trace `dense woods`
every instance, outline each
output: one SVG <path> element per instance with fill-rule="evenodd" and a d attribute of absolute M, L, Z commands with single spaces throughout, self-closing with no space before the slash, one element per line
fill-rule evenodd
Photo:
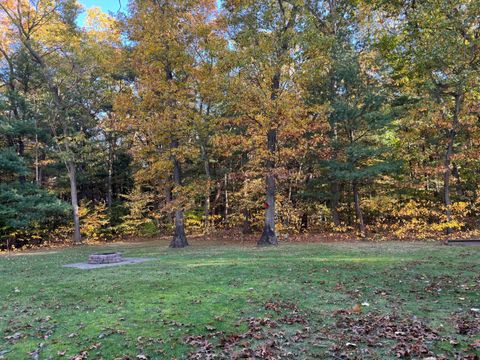
<path fill-rule="evenodd" d="M 451 1 L 317 0 L 224 0 L 219 9 L 215 0 L 132 0 L 117 14 L 103 14 L 98 7 L 85 10 L 74 0 L 0 0 L 0 249 L 58 241 L 95 241 L 127 236 L 173 235 L 171 247 L 186 247 L 189 234 L 214 233 L 224 228 L 257 234 L 259 245 L 277 244 L 287 234 L 327 232 L 404 239 L 473 236 L 479 231 L 480 190 L 480 2 L 468 0 Z"/>

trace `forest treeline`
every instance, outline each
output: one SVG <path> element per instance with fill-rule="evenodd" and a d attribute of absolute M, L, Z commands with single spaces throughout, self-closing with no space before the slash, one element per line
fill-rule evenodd
<path fill-rule="evenodd" d="M 132 0 L 116 14 L 103 14 L 98 7 L 85 10 L 74 0 L 0 0 L 0 248 L 17 247 L 51 241 L 102 240 L 120 236 L 147 236 L 173 233 L 171 247 L 186 247 L 188 234 L 214 231 L 220 228 L 239 228 L 245 233 L 258 232 L 259 244 L 277 244 L 279 234 L 326 231 L 351 232 L 363 237 L 378 234 L 394 238 L 421 238 L 477 232 L 480 207 L 480 2 L 467 0 L 386 1 L 382 0 L 223 0 L 220 9 L 214 0 Z"/>

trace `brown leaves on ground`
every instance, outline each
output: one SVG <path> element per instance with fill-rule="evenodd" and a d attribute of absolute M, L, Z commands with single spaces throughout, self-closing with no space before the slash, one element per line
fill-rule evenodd
<path fill-rule="evenodd" d="M 335 325 L 332 331 L 324 331 L 324 335 L 335 343 L 330 348 L 331 353 L 335 356 L 351 359 L 360 357 L 367 354 L 373 355 L 371 349 L 386 346 L 385 342 L 389 340 L 394 343 L 390 350 L 394 354 L 399 357 L 420 356 L 426 356 L 431 355 L 426 344 L 439 338 L 438 333 L 423 323 L 415 319 L 405 318 L 401 318 L 395 315 L 382 315 L 373 313 L 357 316 L 350 311 L 341 310 L 334 313 L 335 321 Z"/>
<path fill-rule="evenodd" d="M 5 340 L 12 344 L 14 344 L 21 339 L 26 336 L 24 333 L 20 332 L 15 332 L 14 334 L 10 335 L 4 337 Z"/>
<path fill-rule="evenodd" d="M 185 342 L 196 349 L 188 355 L 190 360 L 227 359 L 293 359 L 306 356 L 311 358 L 330 357 L 337 359 L 380 359 L 386 356 L 409 359 L 450 360 L 479 360 L 475 352 L 480 345 L 479 341 L 472 340 L 468 347 L 462 350 L 456 338 L 441 336 L 442 329 L 435 329 L 416 317 L 409 317 L 392 314 L 387 315 L 374 312 L 367 313 L 359 306 L 346 310 L 338 310 L 332 313 L 334 323 L 317 331 L 312 330 L 304 315 L 294 303 L 289 302 L 269 301 L 263 306 L 267 312 L 264 317 L 250 318 L 240 321 L 237 325 L 247 324 L 247 332 L 228 334 L 220 331 L 185 338 Z M 477 311 L 455 314 L 452 318 L 459 335 L 477 335 L 480 331 L 480 315 Z M 444 342 L 455 348 L 447 354 L 438 353 L 438 344 Z M 315 348 L 324 348 L 326 352 L 322 355 L 310 353 Z"/>
<path fill-rule="evenodd" d="M 453 316 L 455 322 L 455 326 L 459 334 L 464 335 L 475 335 L 480 334 L 480 312 L 471 310 L 467 313 L 457 314 Z"/>
<path fill-rule="evenodd" d="M 339 310 L 334 313 L 335 322 L 334 326 L 325 328 L 317 335 L 317 339 L 328 339 L 334 343 L 330 348 L 330 353 L 334 358 L 346 359 L 378 358 L 379 354 L 389 354 L 401 358 L 426 358 L 438 360 L 445 360 L 452 357 L 441 354 L 435 354 L 432 349 L 435 341 L 450 341 L 451 345 L 457 343 L 453 339 L 441 337 L 438 331 L 429 326 L 415 317 L 401 317 L 397 315 L 385 315 L 374 313 L 358 315 L 348 310 Z M 460 316 L 457 318 L 458 330 L 470 335 L 472 331 L 479 331 L 478 318 L 468 313 L 468 318 Z M 469 360 L 478 358 L 467 355 L 452 355 L 456 359 Z"/>
<path fill-rule="evenodd" d="M 91 344 L 89 347 L 82 350 L 77 354 L 69 358 L 69 360 L 80 360 L 87 359 L 89 354 L 89 351 L 96 350 L 98 350 L 102 345 L 101 343 L 97 342 L 98 343 Z"/>
<path fill-rule="evenodd" d="M 290 344 L 303 341 L 307 336 L 305 335 L 310 330 L 307 326 L 307 321 L 296 305 L 289 302 L 282 302 L 270 301 L 265 304 L 265 310 L 274 312 L 277 316 L 276 320 L 268 315 L 261 318 L 249 318 L 243 321 L 249 326 L 246 332 L 234 334 L 226 334 L 222 332 L 218 332 L 206 335 L 190 336 L 185 339 L 186 343 L 196 348 L 195 351 L 189 354 L 189 359 L 193 360 L 200 359 L 204 360 L 213 359 L 258 359 L 273 360 L 283 358 L 296 358 L 295 354 L 288 350 Z M 301 329 L 296 329 L 292 335 L 287 335 L 286 327 L 290 327 L 294 324 L 301 327 Z"/>

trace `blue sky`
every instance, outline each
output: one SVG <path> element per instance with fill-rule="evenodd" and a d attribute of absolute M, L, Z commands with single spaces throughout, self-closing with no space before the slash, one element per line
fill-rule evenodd
<path fill-rule="evenodd" d="M 129 0 L 79 0 L 77 1 L 86 8 L 94 7 L 95 6 L 100 7 L 103 11 L 107 13 L 111 11 L 115 13 L 120 9 L 123 11 L 126 10 Z M 86 14 L 82 14 L 79 20 L 81 24 Z M 222 0 L 217 0 L 217 4 L 220 5 Z"/>
<path fill-rule="evenodd" d="M 128 0 L 120 0 L 119 4 L 119 0 L 78 0 L 79 3 L 85 7 L 85 9 L 92 7 L 100 7 L 103 11 L 107 13 L 112 12 L 116 13 L 120 8 L 120 4 L 121 2 L 121 10 L 125 10 L 127 6 Z M 85 17 L 85 12 L 79 16 L 78 22 L 82 25 Z"/>
<path fill-rule="evenodd" d="M 79 0 L 78 2 L 83 5 L 87 8 L 96 6 L 101 8 L 103 11 L 108 13 L 109 11 L 116 12 L 120 7 L 120 2 L 122 6 L 122 9 L 125 9 L 127 5 L 127 0 L 114 0 Z"/>

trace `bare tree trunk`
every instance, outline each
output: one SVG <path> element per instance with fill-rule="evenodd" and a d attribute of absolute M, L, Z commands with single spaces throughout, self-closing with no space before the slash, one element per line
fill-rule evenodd
<path fill-rule="evenodd" d="M 206 151 L 205 146 L 201 145 L 201 152 L 204 164 L 204 168 L 207 181 L 206 193 L 205 194 L 204 214 L 205 228 L 209 228 L 210 222 L 209 224 L 210 212 L 210 206 L 211 184 L 211 176 L 208 156 Z"/>
<path fill-rule="evenodd" d="M 74 162 L 68 162 L 67 165 L 68 173 L 70 181 L 71 199 L 71 203 L 73 211 L 74 228 L 74 232 L 73 239 L 75 244 L 80 244 L 81 242 L 80 224 L 79 217 L 79 210 L 77 192 L 76 168 Z"/>
<path fill-rule="evenodd" d="M 275 176 L 273 172 L 275 167 L 275 163 L 273 159 L 269 159 L 267 162 L 267 168 L 269 172 L 266 176 L 266 200 L 265 219 L 264 228 L 261 237 L 257 243 L 259 245 L 277 245 L 278 241 L 275 229 L 275 197 L 276 191 Z M 276 151 L 277 134 L 277 130 L 270 128 L 267 134 L 267 146 L 271 156 L 273 157 Z"/>
<path fill-rule="evenodd" d="M 243 211 L 244 219 L 242 226 L 242 233 L 245 234 L 250 234 L 254 231 L 252 231 L 251 216 L 250 212 L 247 208 Z"/>
<path fill-rule="evenodd" d="M 452 163 L 452 175 L 455 179 L 455 187 L 457 196 L 462 197 L 463 195 L 463 190 L 461 182 L 460 174 L 457 166 L 456 163 Z"/>
<path fill-rule="evenodd" d="M 359 192 L 358 189 L 358 185 L 356 181 L 352 181 L 352 187 L 354 198 L 354 202 L 355 210 L 358 226 L 360 233 L 361 238 L 366 236 L 365 226 L 364 223 L 363 214 L 361 209 Z"/>
<path fill-rule="evenodd" d="M 453 156 L 454 139 L 455 141 L 456 132 L 459 122 L 459 116 L 463 99 L 463 95 L 457 93 L 455 96 L 455 107 L 452 122 L 452 127 L 448 133 L 448 140 L 444 163 L 444 202 L 446 209 L 447 222 L 451 222 L 452 216 L 451 206 L 452 204 L 450 194 L 450 180 L 452 172 L 450 165 L 451 159 L 452 154 Z M 451 227 L 447 227 L 446 232 L 447 234 L 451 234 L 453 231 Z"/>
<path fill-rule="evenodd" d="M 204 225 L 207 230 L 210 226 L 210 194 L 208 190 L 208 192 L 205 196 L 204 213 L 204 220 L 205 224 Z M 208 184 L 208 189 L 209 191 L 210 187 Z"/>
<path fill-rule="evenodd" d="M 24 158 L 25 146 L 24 142 L 21 136 L 18 137 L 17 146 L 17 152 L 19 157 Z M 26 178 L 25 174 L 22 173 L 19 177 L 19 180 L 22 184 L 26 182 Z"/>
<path fill-rule="evenodd" d="M 447 148 L 445 159 L 444 185 L 444 202 L 446 209 L 447 222 L 451 222 L 451 216 L 452 214 L 451 209 L 450 188 L 449 190 L 450 182 L 450 175 L 451 171 L 448 164 L 451 154 L 450 145 L 448 145 Z M 447 235 L 452 233 L 453 232 L 452 228 L 448 227 L 445 230 L 445 231 Z"/>
<path fill-rule="evenodd" d="M 225 174 L 224 179 L 224 185 L 225 189 L 224 190 L 225 198 L 224 217 L 224 223 L 226 224 L 228 223 L 229 205 L 228 185 L 228 174 Z"/>
<path fill-rule="evenodd" d="M 330 207 L 332 216 L 332 220 L 335 226 L 340 226 L 340 219 L 338 211 L 340 192 L 338 180 L 334 178 L 332 178 L 330 183 L 331 193 Z M 333 133 L 332 139 L 336 142 L 338 138 L 338 125 L 335 121 L 331 126 Z M 334 149 L 332 156 L 332 160 L 337 160 L 337 150 Z M 332 82 L 332 92 L 336 91 L 335 90 L 335 86 Z M 350 131 L 349 134 L 350 139 L 352 139 L 353 135 Z"/>
<path fill-rule="evenodd" d="M 166 204 L 168 204 L 173 201 L 173 190 L 171 186 L 167 186 L 165 190 L 165 194 Z M 174 215 L 172 212 L 168 212 L 167 216 L 168 216 L 169 225 L 173 223 L 174 223 L 175 219 Z"/>
<path fill-rule="evenodd" d="M 176 209 L 175 212 L 175 226 L 174 235 L 170 245 L 171 248 L 181 248 L 185 247 L 189 245 L 187 241 L 185 233 L 184 220 L 184 213 L 182 209 Z"/>
<path fill-rule="evenodd" d="M 113 202 L 113 191 L 112 187 L 113 181 L 113 176 L 114 154 L 114 143 L 115 139 L 111 137 L 109 139 L 110 145 L 109 143 L 108 156 L 108 167 L 107 188 L 107 204 L 109 209 L 111 209 Z"/>
<path fill-rule="evenodd" d="M 38 134 L 38 129 L 37 120 L 35 117 L 35 179 L 36 185 L 40 187 L 41 185 L 40 175 L 39 160 L 39 153 Z"/>
<path fill-rule="evenodd" d="M 170 248 L 181 248 L 185 247 L 189 245 L 187 241 L 185 233 L 184 218 L 184 210 L 178 207 L 175 211 L 174 226 L 175 226 L 173 238 L 170 244 Z M 174 155 L 172 159 L 174 167 L 173 175 L 173 179 L 176 186 L 181 186 L 182 182 L 181 175 L 181 168 L 180 163 Z M 178 141 L 173 139 L 172 144 L 172 148 L 178 148 Z"/>
<path fill-rule="evenodd" d="M 332 179 L 331 184 L 331 196 L 332 196 L 330 204 L 331 205 L 331 209 L 332 219 L 335 226 L 339 226 L 340 224 L 340 219 L 338 211 L 338 207 L 340 194 L 338 181 Z"/>

